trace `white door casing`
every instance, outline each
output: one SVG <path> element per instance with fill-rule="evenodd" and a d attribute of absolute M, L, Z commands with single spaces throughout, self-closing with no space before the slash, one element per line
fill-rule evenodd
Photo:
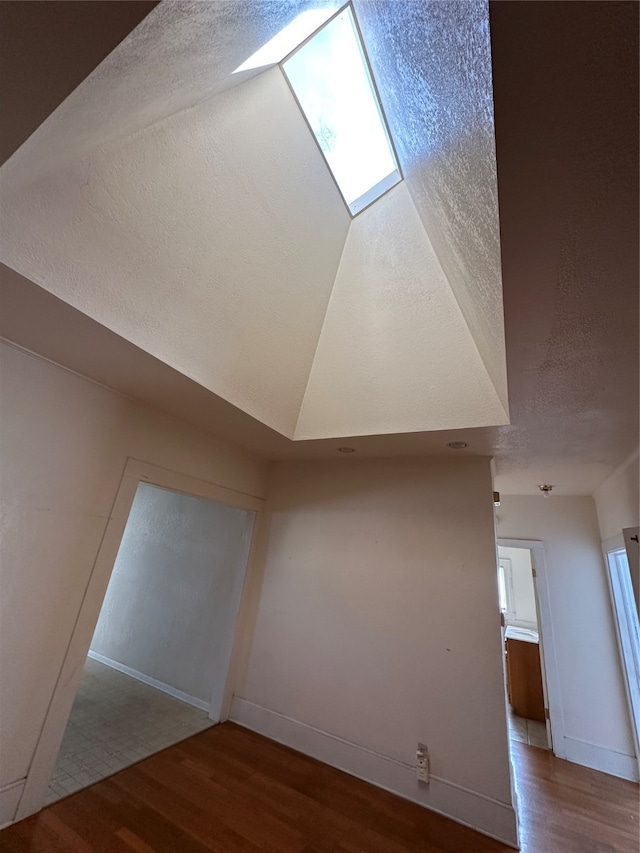
<path fill-rule="evenodd" d="M 256 517 L 238 615 L 236 619 L 231 653 L 226 675 L 220 721 L 228 719 L 237 673 L 240 626 L 244 621 L 243 612 L 246 608 L 247 583 L 256 560 L 256 543 L 259 538 L 258 529 L 262 522 L 264 500 L 183 474 L 129 458 L 126 463 L 121 481 L 103 537 L 82 601 L 31 763 L 22 795 L 15 816 L 16 822 L 41 810 L 76 693 L 82 677 L 84 665 L 138 485 L 142 482 L 190 495 L 220 502 L 226 505 L 256 512 Z"/>
<path fill-rule="evenodd" d="M 561 698 L 559 671 L 556 656 L 547 571 L 547 567 L 544 542 L 537 540 L 503 539 L 499 537 L 497 544 L 502 547 L 528 549 L 531 553 L 531 557 L 536 604 L 538 616 L 539 644 L 545 707 L 548 711 L 546 722 L 548 738 L 554 754 L 561 759 L 566 757 L 564 734 L 564 721 Z"/>

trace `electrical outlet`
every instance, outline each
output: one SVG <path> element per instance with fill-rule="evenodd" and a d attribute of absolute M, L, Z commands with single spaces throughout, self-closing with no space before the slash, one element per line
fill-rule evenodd
<path fill-rule="evenodd" d="M 430 771 L 430 765 L 427 745 L 418 742 L 418 746 L 416 754 L 416 775 L 419 782 L 429 783 Z"/>

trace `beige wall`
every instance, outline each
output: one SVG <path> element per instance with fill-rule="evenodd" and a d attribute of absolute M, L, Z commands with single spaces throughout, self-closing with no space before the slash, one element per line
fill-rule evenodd
<path fill-rule="evenodd" d="M 272 519 L 260 605 L 246 680 L 234 704 L 234 718 L 408 797 L 473 823 L 457 797 L 477 798 L 484 815 L 493 807 L 509 816 L 511 840 L 515 838 L 511 803 L 491 481 L 489 461 L 395 460 L 360 461 L 351 457 L 331 463 L 276 464 L 273 469 L 267 507 Z M 418 785 L 413 767 L 418 740 L 429 746 L 433 777 L 429 790 Z M 501 833 L 487 818 L 483 830 Z M 448 803 L 435 802 L 441 792 Z"/>
<path fill-rule="evenodd" d="M 133 502 L 91 642 L 92 652 L 192 698 L 205 703 L 212 719 L 219 719 L 256 513 L 140 482 Z"/>
<path fill-rule="evenodd" d="M 615 633 L 594 501 L 588 496 L 566 497 L 554 496 L 547 500 L 539 496 L 503 496 L 498 515 L 497 533 L 500 538 L 542 540 L 545 546 L 556 661 L 558 665 L 567 757 L 621 775 L 634 769 L 634 751 Z"/>
<path fill-rule="evenodd" d="M 639 506 L 639 485 L 640 475 L 638 450 L 632 456 L 598 487 L 594 494 L 600 531 L 600 537 L 603 542 L 621 534 L 624 528 L 638 526 L 640 513 Z"/>
<path fill-rule="evenodd" d="M 266 473 L 264 464 L 231 446 L 222 443 L 7 344 L 2 344 L 2 429 L 0 435 L 3 528 L 2 533 L 0 639 L 0 717 L 2 737 L 0 743 L 0 788 L 26 776 L 72 630 L 128 456 L 257 496 L 265 496 Z"/>

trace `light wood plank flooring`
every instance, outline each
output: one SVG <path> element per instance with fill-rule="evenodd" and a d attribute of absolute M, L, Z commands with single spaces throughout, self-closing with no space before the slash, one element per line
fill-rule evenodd
<path fill-rule="evenodd" d="M 505 853 L 510 848 L 228 722 L 195 736 L 47 808 L 39 814 L 0 832 L 0 849 L 5 853 L 53 853 L 67 851 L 117 853 L 192 853 L 254 851 L 288 853 Z M 638 786 L 556 759 L 548 752 L 516 742 L 514 750 L 525 853 L 638 853 Z"/>

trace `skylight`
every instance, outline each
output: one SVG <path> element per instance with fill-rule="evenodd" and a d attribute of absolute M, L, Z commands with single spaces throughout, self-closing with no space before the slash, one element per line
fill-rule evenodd
<path fill-rule="evenodd" d="M 238 73 L 278 63 L 296 48 L 331 16 L 331 10 L 323 9 L 308 10 L 298 15 L 294 20 L 278 33 L 236 69 L 233 73 Z"/>
<path fill-rule="evenodd" d="M 355 215 L 378 198 L 402 179 L 351 8 L 347 6 L 287 59 L 281 65 L 351 214 Z"/>

